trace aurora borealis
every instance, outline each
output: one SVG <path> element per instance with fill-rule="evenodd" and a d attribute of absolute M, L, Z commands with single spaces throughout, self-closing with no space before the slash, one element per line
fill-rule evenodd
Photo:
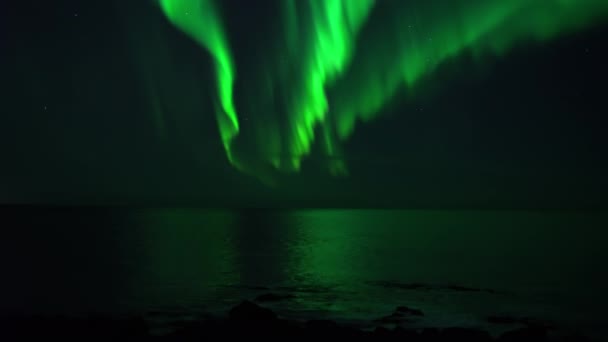
<path fill-rule="evenodd" d="M 303 158 L 309 154 L 314 143 L 320 144 L 329 169 L 334 174 L 345 174 L 346 169 L 340 145 L 353 134 L 357 122 L 368 121 L 382 114 L 383 107 L 399 92 L 409 92 L 421 79 L 428 78 L 431 83 L 434 69 L 446 61 L 465 52 L 472 53 L 481 62 L 489 58 L 499 58 L 507 53 L 511 47 L 522 42 L 542 43 L 573 31 L 582 29 L 607 17 L 608 3 L 601 0 L 551 0 L 539 1 L 517 0 L 502 1 L 462 0 L 447 3 L 380 0 L 289 0 L 264 3 L 274 15 L 267 39 L 256 44 L 256 58 L 248 58 L 244 66 L 237 64 L 226 27 L 231 21 L 230 16 L 224 14 L 223 7 L 240 6 L 229 1 L 197 0 L 160 0 L 159 7 L 173 24 L 207 50 L 213 58 L 216 75 L 217 101 L 216 116 L 223 145 L 229 160 L 238 168 L 266 180 L 272 179 L 265 164 L 281 171 L 298 171 Z M 238 87 L 240 67 L 249 72 L 249 79 L 241 81 L 247 86 Z M 241 123 L 241 116 L 251 118 L 246 126 Z M 242 158 L 243 153 L 251 154 L 252 145 L 255 157 Z M 242 144 L 248 146 L 245 152 L 241 151 Z"/>
<path fill-rule="evenodd" d="M 239 125 L 233 102 L 234 67 L 231 55 L 219 15 L 212 1 L 199 1 L 194 6 L 192 1 L 170 1 L 164 0 L 160 3 L 167 16 L 185 31 L 190 33 L 200 44 L 208 48 L 214 58 L 216 67 L 218 95 L 221 106 L 217 118 L 221 136 L 229 158 L 232 159 L 229 146 L 233 138 L 239 132 Z"/>
<path fill-rule="evenodd" d="M 492 1 L 488 0 L 425 1 L 411 0 L 252 0 L 141 0 L 96 2 L 35 0 L 7 2 L 0 5 L 0 203 L 90 203 L 184 205 L 220 207 L 535 207 L 604 206 L 608 167 L 604 83 L 608 76 L 607 58 L 608 4 L 599 0 Z"/>
<path fill-rule="evenodd" d="M 217 313 L 218 332 L 252 333 L 235 314 L 244 299 L 275 311 L 278 332 L 292 326 L 302 332 L 324 326 L 333 337 L 333 322 L 352 324 L 360 321 L 364 336 L 398 337 L 432 339 L 450 331 L 486 340 L 479 333 L 521 327 L 537 334 L 546 322 L 548 337 L 560 337 L 559 328 L 608 335 L 605 322 L 608 207 L 608 0 L 17 0 L 0 2 L 0 248 L 3 273 L 0 327 L 47 335 L 59 322 L 38 320 L 37 311 L 65 318 L 65 330 L 79 332 L 71 315 L 82 313 L 93 337 L 102 331 L 149 332 L 152 339 L 180 337 L 182 328 L 200 338 Z M 30 314 L 40 329 L 14 323 L 11 314 Z"/>
<path fill-rule="evenodd" d="M 208 309 L 223 313 L 242 299 L 254 300 L 265 293 L 288 294 L 286 312 L 312 314 L 304 319 L 332 319 L 327 313 L 361 314 L 374 325 L 402 305 L 417 308 L 417 290 L 430 305 L 419 309 L 455 327 L 471 318 L 469 311 L 445 320 L 445 315 L 472 296 L 479 298 L 462 307 L 488 306 L 473 319 L 484 323 L 490 315 L 538 318 L 541 323 L 555 320 L 534 313 L 555 312 L 569 320 L 603 328 L 605 255 L 608 197 L 608 100 L 608 0 L 17 0 L 0 2 L 0 219 L 6 305 L 26 311 L 42 308 L 55 315 L 72 310 L 115 313 L 136 308 L 154 320 L 178 307 L 198 316 Z M 530 295 L 530 310 L 495 311 L 524 304 L 527 288 L 540 291 Z M 535 307 L 539 298 L 546 298 L 548 307 Z"/>

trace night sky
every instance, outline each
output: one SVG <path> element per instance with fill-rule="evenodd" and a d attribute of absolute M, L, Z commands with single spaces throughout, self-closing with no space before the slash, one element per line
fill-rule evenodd
<path fill-rule="evenodd" d="M 126 1 L 22 0 L 0 2 L 0 199 L 1 203 L 170 205 L 258 207 L 544 208 L 603 208 L 608 205 L 606 107 L 608 68 L 608 3 L 603 0 L 459 0 L 455 1 L 361 0 L 132 0 Z"/>

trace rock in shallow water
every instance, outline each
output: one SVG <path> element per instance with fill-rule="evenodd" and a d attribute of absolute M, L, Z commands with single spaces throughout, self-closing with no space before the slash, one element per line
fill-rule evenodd
<path fill-rule="evenodd" d="M 229 318 L 233 320 L 244 321 L 269 321 L 276 320 L 277 316 L 271 309 L 263 308 L 252 302 L 248 301 L 243 301 L 229 311 Z"/>
<path fill-rule="evenodd" d="M 421 310 L 417 309 L 410 308 L 406 306 L 398 306 L 395 311 L 397 313 L 403 314 L 405 315 L 424 316 L 424 314 Z"/>

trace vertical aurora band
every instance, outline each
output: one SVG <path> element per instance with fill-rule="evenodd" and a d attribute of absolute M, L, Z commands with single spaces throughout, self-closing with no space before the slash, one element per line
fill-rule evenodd
<path fill-rule="evenodd" d="M 287 111 L 290 124 L 287 140 L 287 153 L 290 157 L 288 169 L 299 170 L 301 158 L 309 153 L 315 134 L 315 126 L 320 125 L 326 126 L 329 107 L 326 95 L 326 87 L 344 73 L 351 59 L 357 35 L 365 22 L 374 4 L 374 0 L 347 1 L 343 0 L 313 0 L 309 1 L 289 0 L 283 3 L 290 11 L 286 23 L 297 23 L 303 19 L 305 30 L 300 30 L 296 27 L 291 27 L 286 43 L 288 50 L 290 43 L 293 50 L 289 50 L 285 59 L 300 66 L 295 73 L 302 73 L 296 78 L 302 81 L 297 90 L 290 95 Z M 333 139 L 326 134 L 325 145 L 325 152 L 331 156 L 335 149 Z"/>
<path fill-rule="evenodd" d="M 379 115 L 383 107 L 398 91 L 411 89 L 423 78 L 428 79 L 434 70 L 445 61 L 465 53 L 471 53 L 480 61 L 485 57 L 501 57 L 518 43 L 541 43 L 576 30 L 583 29 L 606 17 L 608 13 L 608 2 L 600 0 L 544 0 L 540 1 L 518 0 L 453 0 L 448 3 L 441 1 L 429 1 L 413 4 L 407 1 L 385 1 L 375 9 L 379 12 L 375 22 L 370 22 L 368 34 L 361 37 L 356 55 L 348 70 L 336 85 L 329 90 L 332 107 L 332 116 L 336 122 L 339 139 L 346 139 L 351 135 L 357 121 L 367 121 Z"/>
<path fill-rule="evenodd" d="M 212 0 L 160 0 L 159 4 L 167 17 L 172 23 L 195 40 L 199 44 L 207 49 L 214 58 L 215 64 L 219 102 L 221 106 L 217 111 L 217 118 L 221 137 L 228 157 L 232 162 L 232 156 L 230 146 L 231 141 L 239 133 L 239 123 L 233 100 L 233 90 L 235 75 L 235 70 L 228 42 L 218 10 Z"/>
<path fill-rule="evenodd" d="M 422 79 L 430 79 L 434 70 L 445 61 L 468 52 L 479 59 L 504 56 L 514 45 L 524 42 L 543 42 L 567 33 L 585 28 L 607 17 L 608 2 L 604 0 L 457 0 L 448 1 L 350 0 L 276 0 L 279 16 L 273 19 L 279 26 L 268 39 L 272 43 L 260 42 L 260 49 L 266 58 L 253 60 L 254 66 L 237 65 L 249 70 L 259 70 L 253 80 L 243 80 L 249 87 L 236 88 L 236 67 L 223 23 L 229 23 L 230 17 L 222 18 L 218 10 L 219 0 L 159 0 L 161 9 L 173 24 L 210 52 L 216 62 L 218 100 L 221 107 L 217 115 L 220 132 L 229 160 L 240 169 L 264 179 L 271 178 L 267 170 L 298 171 L 304 157 L 311 153 L 313 142 L 317 141 L 332 173 L 337 174 L 347 172 L 339 144 L 352 134 L 357 122 L 370 120 L 382 114 L 383 107 L 399 92 L 413 88 Z M 246 125 L 238 120 L 242 111 L 249 119 Z M 239 7 L 239 2 L 225 1 Z M 246 100 L 236 102 L 234 96 Z M 242 130 L 256 133 L 241 134 Z"/>

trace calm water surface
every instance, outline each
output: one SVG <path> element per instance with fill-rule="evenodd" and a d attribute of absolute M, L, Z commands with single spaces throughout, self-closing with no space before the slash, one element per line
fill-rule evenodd
<path fill-rule="evenodd" d="M 485 315 L 504 314 L 537 318 L 584 330 L 592 334 L 606 335 L 601 317 L 608 302 L 605 263 L 608 259 L 608 214 L 572 212 L 347 210 L 261 211 L 218 211 L 187 209 L 144 210 L 104 209 L 2 209 L 3 236 L 0 242 L 0 265 L 2 272 L 0 307 L 4 313 L 108 313 L 116 315 L 126 313 L 146 314 L 152 319 L 165 316 L 187 317 L 205 313 L 220 314 L 242 299 L 250 299 L 267 292 L 293 295 L 290 299 L 269 305 L 285 316 L 297 318 L 322 317 L 364 322 L 389 314 L 398 304 L 421 308 L 427 315 L 411 325 L 452 325 L 483 326 Z"/>

